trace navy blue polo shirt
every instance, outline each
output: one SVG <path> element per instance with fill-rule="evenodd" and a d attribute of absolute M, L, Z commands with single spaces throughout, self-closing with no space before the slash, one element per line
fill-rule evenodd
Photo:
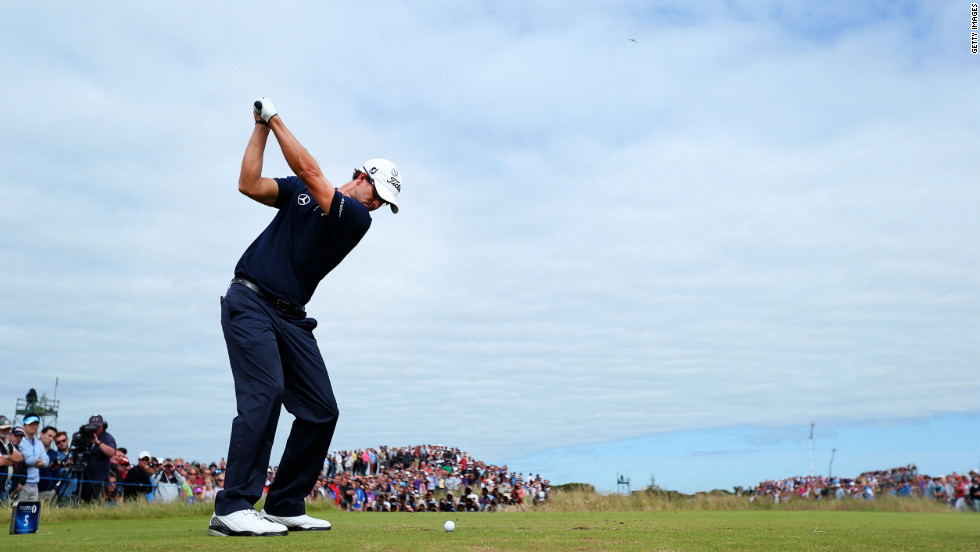
<path fill-rule="evenodd" d="M 86 477 L 94 481 L 108 481 L 111 469 L 110 457 L 106 456 L 102 451 L 99 445 L 93 444 L 91 449 L 89 458 L 85 473 Z M 99 437 L 100 442 L 114 449 L 118 447 L 113 436 L 104 430 Z"/>
<path fill-rule="evenodd" d="M 364 205 L 336 190 L 328 213 L 323 211 L 305 185 L 297 176 L 277 179 L 279 189 L 275 205 L 279 211 L 266 228 L 245 251 L 235 269 L 235 276 L 252 281 L 268 292 L 294 304 L 303 305 L 308 303 L 320 281 L 357 245 L 371 225 L 371 214 Z"/>

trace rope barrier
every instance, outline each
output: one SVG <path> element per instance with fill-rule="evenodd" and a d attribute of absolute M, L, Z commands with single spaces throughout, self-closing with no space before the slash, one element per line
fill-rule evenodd
<path fill-rule="evenodd" d="M 68 477 L 39 477 L 40 480 L 44 480 L 60 482 L 65 482 L 76 481 L 80 483 L 111 484 L 108 480 L 93 480 L 79 479 Z M 146 483 L 127 483 L 117 481 L 114 485 L 123 486 L 132 486 L 147 487 Z M 154 488 L 160 484 L 183 485 L 180 483 L 160 482 L 151 477 L 150 483 Z M 16 480 L 22 482 L 26 482 L 26 476 L 20 475 L 16 475 L 7 480 Z M 192 487 L 194 486 L 191 482 L 186 482 Z"/>

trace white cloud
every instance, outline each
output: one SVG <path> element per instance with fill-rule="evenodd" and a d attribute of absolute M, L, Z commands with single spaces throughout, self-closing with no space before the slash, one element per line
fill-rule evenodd
<path fill-rule="evenodd" d="M 807 420 L 813 410 L 863 420 L 975 411 L 977 332 L 977 106 L 963 45 L 948 42 L 952 11 L 879 12 L 875 5 L 797 10 L 778 3 L 699 8 L 596 3 L 571 12 L 563 4 L 484 6 L 375 4 L 358 10 L 297 3 L 278 9 L 264 29 L 246 5 L 231 13 L 215 6 L 168 10 L 122 7 L 105 19 L 73 7 L 57 16 L 18 6 L 23 26 L 0 40 L 15 103 L 0 149 L 2 206 L 0 361 L 12 373 L 30 373 L 41 386 L 61 376 L 66 421 L 100 411 L 137 447 L 162 448 L 186 455 L 221 456 L 235 404 L 218 321 L 218 302 L 237 259 L 273 214 L 236 193 L 237 171 L 250 128 L 249 103 L 258 94 L 275 98 L 285 120 L 338 185 L 361 159 L 385 154 L 400 164 L 407 179 L 401 214 L 380 213 L 362 245 L 322 283 L 311 305 L 343 414 L 337 446 L 440 441 L 503 455 L 665 431 Z M 289 171 L 270 142 L 265 173 Z M 43 14 L 49 23 L 30 43 L 32 25 Z"/>

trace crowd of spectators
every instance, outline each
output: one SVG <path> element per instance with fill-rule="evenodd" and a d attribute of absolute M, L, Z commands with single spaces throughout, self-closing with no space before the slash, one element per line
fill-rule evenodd
<path fill-rule="evenodd" d="M 198 463 L 185 462 L 180 458 L 156 458 L 146 451 L 141 452 L 131 461 L 126 447 L 117 447 L 114 439 L 104 430 L 107 425 L 98 415 L 89 419 L 93 432 L 85 442 L 83 466 L 74 462 L 71 446 L 79 442 L 79 432 L 71 436 L 49 425 L 38 433 L 39 444 L 43 446 L 44 460 L 31 465 L 23 461 L 24 456 L 13 456 L 4 451 L 14 450 L 8 445 L 15 440 L 19 443 L 25 438 L 23 428 L 11 428 L 10 420 L 0 415 L 0 502 L 25 498 L 25 489 L 31 486 L 31 469 L 36 470 L 38 498 L 63 501 L 76 500 L 116 503 L 126 500 L 146 499 L 163 503 L 180 501 L 189 502 L 212 500 L 224 481 L 224 462 L 205 465 Z"/>
<path fill-rule="evenodd" d="M 844 478 L 837 476 L 805 476 L 760 482 L 755 488 L 741 493 L 750 495 L 750 500 L 764 498 L 777 502 L 792 500 L 840 500 L 850 498 L 873 500 L 884 494 L 899 497 L 924 497 L 948 504 L 952 508 L 958 511 L 980 510 L 980 474 L 976 470 L 961 474 L 955 472 L 948 475 L 931 476 L 919 473 L 915 463 L 904 467 L 865 472 L 854 478 Z"/>
<path fill-rule="evenodd" d="M 523 508 L 525 504 L 547 501 L 551 491 L 550 482 L 541 478 L 539 474 L 510 472 L 507 466 L 497 466 L 474 460 L 469 454 L 458 449 L 436 445 L 418 445 L 349 451 L 334 451 L 328 457 L 326 466 L 310 497 L 311 501 L 330 500 L 340 508 L 352 511 L 494 511 L 503 507 Z"/>
<path fill-rule="evenodd" d="M 489 465 L 458 449 L 433 444 L 399 447 L 381 447 L 350 451 L 334 451 L 327 458 L 321 475 L 307 501 L 331 503 L 348 511 L 493 511 L 505 507 L 523 508 L 525 504 L 547 500 L 551 491 L 549 482 L 536 475 L 511 472 L 507 466 Z M 48 461 L 40 471 L 38 488 L 42 499 L 104 501 L 109 504 L 135 500 L 169 503 L 212 502 L 224 485 L 226 460 L 207 463 L 167 457 L 157 457 L 144 450 L 131 459 L 127 448 L 113 446 L 105 449 L 109 467 L 108 476 L 97 481 L 87 481 L 85 472 L 73 471 L 68 433 L 49 426 L 41 432 Z M 27 483 L 27 465 L 10 459 L 0 466 L 0 502 L 17 499 Z M 11 427 L 5 418 L 0 421 L 0 444 L 6 446 Z M 270 466 L 267 471 L 266 492 L 274 480 L 278 467 Z M 87 496 L 79 492 L 81 485 L 99 489 Z M 102 454 L 102 448 L 93 448 L 93 454 Z M 8 457 L 0 452 L 0 461 Z"/>

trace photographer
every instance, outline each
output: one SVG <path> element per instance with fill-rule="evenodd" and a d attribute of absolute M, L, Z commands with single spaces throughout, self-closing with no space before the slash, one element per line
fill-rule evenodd
<path fill-rule="evenodd" d="M 186 501 L 188 497 L 184 491 L 183 486 L 186 480 L 182 474 L 175 469 L 175 464 L 169 457 L 163 461 L 160 471 L 151 479 L 156 483 L 155 502 L 162 503 L 171 503 L 181 501 Z"/>
<path fill-rule="evenodd" d="M 108 425 L 103 419 L 101 415 L 92 415 L 84 429 L 91 432 L 92 445 L 89 454 L 88 462 L 85 469 L 85 482 L 82 486 L 81 500 L 88 502 L 97 499 L 104 500 L 105 490 L 109 482 L 110 468 L 110 460 L 116 453 L 116 442 L 113 436 L 106 431 Z"/>
<path fill-rule="evenodd" d="M 55 464 L 58 481 L 56 491 L 56 495 L 60 498 L 67 496 L 75 496 L 74 492 L 78 482 L 69 478 L 70 474 L 69 470 L 70 456 L 70 442 L 68 434 L 64 431 L 58 431 L 55 436 L 54 442 L 55 446 L 56 458 Z"/>

